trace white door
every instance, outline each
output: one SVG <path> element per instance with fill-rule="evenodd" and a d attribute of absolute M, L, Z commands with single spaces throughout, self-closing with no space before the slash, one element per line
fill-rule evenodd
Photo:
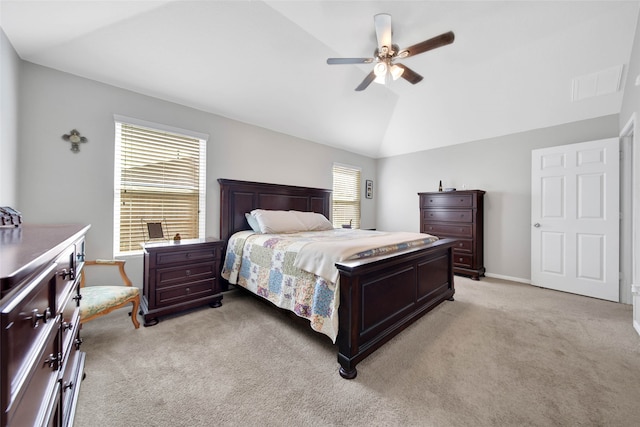
<path fill-rule="evenodd" d="M 536 150 L 532 150 L 532 198 L 531 202 L 532 284 L 539 286 L 619 302 L 619 140 L 614 138 Z"/>

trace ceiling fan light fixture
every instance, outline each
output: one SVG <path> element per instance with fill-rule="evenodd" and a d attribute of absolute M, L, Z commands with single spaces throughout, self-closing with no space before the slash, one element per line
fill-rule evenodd
<path fill-rule="evenodd" d="M 372 81 L 375 83 L 381 84 L 384 85 L 386 84 L 388 79 L 388 75 L 386 74 L 381 74 L 383 75 L 376 76 L 376 78 Z"/>
<path fill-rule="evenodd" d="M 405 69 L 397 65 L 392 65 L 394 66 L 391 66 L 389 71 L 394 81 L 401 77 Z"/>
<path fill-rule="evenodd" d="M 388 67 L 386 63 L 384 62 L 378 62 L 374 67 L 374 73 L 377 77 L 377 78 L 381 77 L 384 78 L 388 71 Z"/>

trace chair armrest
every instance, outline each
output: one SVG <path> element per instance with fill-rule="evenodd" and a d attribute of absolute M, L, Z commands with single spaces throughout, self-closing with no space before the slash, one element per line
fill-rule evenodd
<path fill-rule="evenodd" d="M 132 282 L 128 277 L 126 273 L 124 268 L 125 264 L 125 260 L 108 260 L 98 259 L 96 260 L 91 260 L 85 261 L 85 267 L 90 266 L 103 266 L 118 267 L 120 275 L 125 286 L 132 286 Z M 81 280 L 80 287 L 85 287 L 85 274 L 81 274 Z"/>

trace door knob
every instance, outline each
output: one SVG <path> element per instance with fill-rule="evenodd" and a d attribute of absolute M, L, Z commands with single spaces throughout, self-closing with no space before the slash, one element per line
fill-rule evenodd
<path fill-rule="evenodd" d="M 536 223 L 535 222 L 534 227 L 539 228 L 541 226 L 540 223 Z"/>

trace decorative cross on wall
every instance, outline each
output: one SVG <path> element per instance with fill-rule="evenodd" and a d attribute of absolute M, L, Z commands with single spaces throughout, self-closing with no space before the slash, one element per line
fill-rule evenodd
<path fill-rule="evenodd" d="M 88 142 L 87 138 L 80 135 L 79 131 L 72 129 L 69 134 L 62 135 L 62 139 L 71 143 L 71 151 L 75 153 L 79 152 L 79 144 Z"/>

